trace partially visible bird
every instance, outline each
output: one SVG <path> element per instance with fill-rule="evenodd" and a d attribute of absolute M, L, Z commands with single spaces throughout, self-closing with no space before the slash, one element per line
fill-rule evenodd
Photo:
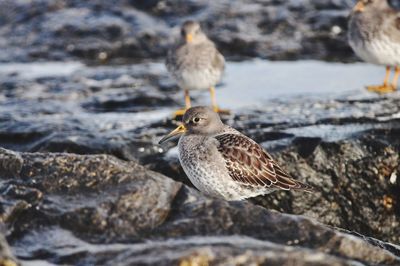
<path fill-rule="evenodd" d="M 380 93 L 394 92 L 397 88 L 397 83 L 400 72 L 400 0 L 359 0 L 353 9 L 350 16 L 348 37 L 350 46 L 359 57 L 365 61 L 375 64 L 386 66 L 386 75 L 382 85 L 374 86 L 367 86 L 368 91 Z M 391 84 L 389 84 L 390 72 L 392 67 L 396 70 Z"/>
<path fill-rule="evenodd" d="M 229 126 L 222 123 L 218 114 L 209 108 L 203 106 L 188 108 L 182 119 L 183 124 L 160 140 L 160 144 L 176 136 L 181 136 L 179 140 L 179 158 L 184 171 L 196 188 L 206 194 L 228 200 L 239 200 L 270 193 L 276 190 L 296 190 L 313 191 L 312 187 L 294 179 L 276 163 L 270 155 L 258 144 L 253 140 Z"/>
<path fill-rule="evenodd" d="M 203 32 L 199 23 L 192 21 L 186 21 L 181 28 L 181 36 L 179 41 L 168 53 L 166 61 L 166 67 L 177 83 L 179 87 L 183 89 L 185 93 L 185 108 L 175 112 L 175 116 L 183 115 L 187 109 L 191 107 L 189 91 L 194 90 L 209 90 L 211 95 L 212 109 L 217 112 L 228 112 L 230 111 L 220 109 L 217 104 L 215 93 L 215 86 L 221 79 L 225 65 L 225 61 L 223 55 L 217 50 L 215 45 Z"/>

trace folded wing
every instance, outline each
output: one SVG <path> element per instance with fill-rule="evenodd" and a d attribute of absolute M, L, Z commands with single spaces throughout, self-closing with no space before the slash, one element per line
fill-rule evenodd
<path fill-rule="evenodd" d="M 277 164 L 268 153 L 263 150 L 261 146 L 245 136 L 236 134 L 223 134 L 215 137 L 219 142 L 218 150 L 222 155 L 226 163 L 226 166 L 232 179 L 244 185 L 258 186 L 262 187 L 275 188 L 287 190 L 294 189 L 300 190 L 313 191 L 312 187 L 306 184 L 300 182 L 294 179 Z"/>

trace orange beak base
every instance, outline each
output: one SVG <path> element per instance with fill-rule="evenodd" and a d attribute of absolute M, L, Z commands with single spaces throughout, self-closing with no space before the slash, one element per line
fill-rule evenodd
<path fill-rule="evenodd" d="M 189 43 L 193 41 L 193 35 L 189 34 L 187 34 L 186 37 L 186 42 Z"/>
<path fill-rule="evenodd" d="M 159 142 L 159 144 L 161 144 L 169 140 L 182 134 L 186 132 L 186 129 L 184 125 L 183 124 L 179 126 L 174 130 L 172 131 L 161 139 Z"/>
<path fill-rule="evenodd" d="M 354 6 L 353 11 L 356 12 L 363 12 L 365 7 L 363 2 L 361 1 L 360 1 Z"/>

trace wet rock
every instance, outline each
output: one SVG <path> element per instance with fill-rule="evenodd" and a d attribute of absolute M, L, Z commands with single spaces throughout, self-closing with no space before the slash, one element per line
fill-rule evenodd
<path fill-rule="evenodd" d="M 133 264 L 159 264 L 207 262 L 218 264 L 245 261 L 242 263 L 308 264 L 351 265 L 355 261 L 367 265 L 398 264 L 399 190 L 398 173 L 400 97 L 396 93 L 386 96 L 376 96 L 356 90 L 344 95 L 325 93 L 320 97 L 300 96 L 266 100 L 252 98 L 261 106 L 234 110 L 232 115 L 223 117 L 224 121 L 251 137 L 268 149 L 294 177 L 314 185 L 319 191 L 313 194 L 279 192 L 242 203 L 229 203 L 204 197 L 195 191 L 180 167 L 173 141 L 165 146 L 156 145 L 160 137 L 178 124 L 171 119 L 173 111 L 182 104 L 182 93 L 169 79 L 161 62 L 126 65 L 85 66 L 79 63 L 63 62 L 20 65 L 16 64 L 2 65 L 0 73 L 0 146 L 9 150 L 0 149 L 0 221 L 6 225 L 7 238 L 20 259 L 46 261 L 58 264 L 111 265 L 129 261 Z M 288 33 L 296 29 L 287 10 L 280 7 L 287 1 L 271 1 L 266 5 L 269 22 L 277 21 L 276 27 Z M 323 23 L 317 18 L 311 22 L 327 31 L 332 18 Z M 208 103 L 198 94 L 193 93 L 193 104 Z M 343 15 L 341 9 L 330 5 L 334 17 Z M 71 1 L 73 8 L 87 8 L 86 3 Z M 258 25 L 268 34 L 277 34 L 266 25 Z M 149 13 L 154 12 L 153 7 L 139 7 Z M 267 209 L 293 214 L 285 215 Z M 248 77 L 251 87 L 253 77 Z M 318 221 L 333 227 L 326 227 Z"/>
<path fill-rule="evenodd" d="M 9 232 L 12 237 L 20 234 L 39 225 L 44 221 L 48 224 L 58 223 L 67 228 L 72 227 L 82 235 L 89 234 L 108 228 L 108 234 L 101 237 L 111 239 L 119 234 L 121 240 L 126 235 L 132 236 L 154 228 L 165 219 L 169 211 L 171 198 L 178 191 L 180 184 L 163 177 L 160 181 L 160 174 L 147 170 L 135 162 L 123 162 L 111 157 L 103 155 L 82 157 L 78 155 L 60 154 L 53 154 L 49 156 L 42 154 L 23 154 L 23 165 L 19 170 L 7 174 L 1 173 L 3 180 L 7 180 L 2 189 L 4 198 L 8 205 L 20 204 L 22 199 L 29 205 L 18 213 L 20 219 L 13 219 L 13 223 L 9 223 Z M 8 156 L 8 164 L 20 166 L 21 161 L 19 156 Z M 20 197 L 39 190 L 35 197 Z M 1 155 L 14 154 L 6 150 L 1 150 Z M 8 221 L 13 217 L 4 217 L 4 221 Z M 21 191 L 14 194 L 8 191 Z M 11 212 L 9 216 L 15 215 Z"/>
<path fill-rule="evenodd" d="M 399 123 L 396 128 L 384 130 L 373 130 L 356 139 L 342 141 L 335 143 L 326 142 L 319 139 L 307 138 L 297 138 L 293 141 L 293 145 L 283 151 L 277 157 L 286 167 L 292 175 L 317 187 L 321 191 L 312 196 L 296 193 L 289 195 L 285 193 L 276 193 L 254 199 L 256 203 L 276 210 L 315 217 L 319 221 L 334 226 L 348 229 L 365 235 L 377 237 L 393 243 L 400 243 L 400 227 L 399 204 L 400 186 L 397 180 L 393 183 L 393 176 L 397 176 L 399 172 L 399 165 L 400 143 L 398 137 L 400 133 Z"/>
<path fill-rule="evenodd" d="M 273 212 L 247 202 L 229 202 L 205 197 L 198 192 L 159 174 L 146 169 L 134 162 L 125 162 L 107 155 L 90 155 L 23 153 L 18 154 L 2 149 L 1 154 L 7 155 L 9 165 L 20 165 L 23 158 L 23 167 L 5 175 L 0 171 L 2 182 L 0 191 L 5 191 L 13 185 L 42 191 L 43 197 L 38 201 L 30 201 L 30 206 L 19 213 L 19 218 L 10 223 L 6 222 L 9 238 L 17 254 L 27 260 L 45 260 L 58 264 L 99 264 L 110 265 L 128 261 L 133 264 L 162 265 L 200 261 L 219 264 L 237 261 L 256 262 L 270 261 L 278 265 L 294 264 L 305 265 L 309 262 L 318 265 L 350 265 L 355 261 L 368 265 L 380 264 L 397 265 L 400 261 L 394 254 L 399 251 L 395 246 L 392 251 L 385 250 L 379 241 L 364 239 L 341 232 L 304 217 Z M 4 195 L 4 202 L 11 205 L 21 199 L 10 193 Z"/>
<path fill-rule="evenodd" d="M 313 265 L 352 265 L 352 261 L 327 255 L 319 252 L 314 253 L 307 250 L 292 249 L 287 247 L 283 247 L 266 241 L 258 241 L 252 238 L 224 237 L 197 237 L 193 239 L 190 238 L 185 241 L 175 241 L 178 243 L 173 243 L 169 242 L 163 243 L 150 244 L 144 247 L 147 255 L 140 255 L 139 252 L 131 251 L 127 251 L 122 258 L 116 258 L 119 263 L 127 262 L 131 264 L 141 263 L 150 265 L 154 264 L 161 265 L 177 264 L 184 265 L 200 265 L 204 264 L 223 265 L 229 264 L 236 265 L 262 264 L 275 265 Z M 105 265 L 113 264 L 104 259 L 100 261 L 109 262 Z"/>
<path fill-rule="evenodd" d="M 19 73 L 15 75 L 3 75 L 0 87 L 1 95 L 5 95 L 0 108 L 0 146 L 13 150 L 26 151 L 68 152 L 82 154 L 94 154 L 103 153 L 112 154 L 120 158 L 132 160 L 151 154 L 158 153 L 160 148 L 155 144 L 153 131 L 148 129 L 148 124 L 166 117 L 171 111 L 161 112 L 155 111 L 155 107 L 164 105 L 170 107 L 176 105 L 180 90 L 156 87 L 161 80 L 165 80 L 165 73 L 159 76 L 161 64 L 145 65 L 96 67 L 84 68 L 80 64 L 72 66 L 73 71 L 75 67 L 82 68 L 82 71 L 72 72 L 70 78 L 64 77 L 65 73 L 59 72 L 62 68 L 63 63 L 48 66 L 49 71 L 35 77 L 35 71 L 26 77 Z M 58 69 L 56 75 L 52 77 L 54 69 Z M 168 93 L 163 93 L 164 89 L 168 89 Z M 137 134 L 143 130 L 143 134 Z"/>
<path fill-rule="evenodd" d="M 275 120 L 268 111 L 243 113 L 226 122 L 253 138 L 271 152 L 292 176 L 313 185 L 319 192 L 315 194 L 278 192 L 250 200 L 267 208 L 287 213 L 299 214 L 313 217 L 320 222 L 395 243 L 400 243 L 398 227 L 400 222 L 398 202 L 400 189 L 398 180 L 400 145 L 398 137 L 400 133 L 400 122 L 395 114 L 399 113 L 398 99 L 387 105 L 382 103 L 386 101 L 381 98 L 376 101 L 391 110 L 385 114 L 361 118 L 344 116 L 340 118 L 336 109 L 334 117 L 315 121 L 308 125 L 305 118 L 303 126 L 297 116 L 296 123 L 289 122 L 272 125 L 264 122 Z M 185 176 L 180 167 L 175 150 L 170 150 L 165 155 L 161 154 L 146 161 L 150 167 L 184 183 Z M 361 105 L 368 104 L 368 108 L 373 108 L 373 104 L 367 100 L 345 101 L 362 109 Z M 291 112 L 278 111 L 281 107 L 271 106 L 273 113 L 285 114 L 285 119 L 290 119 Z M 321 109 L 335 105 L 331 102 Z M 363 126 L 358 129 L 355 123 Z M 297 113 L 297 107 L 292 111 Z M 304 106 L 303 110 L 309 109 Z"/>
<path fill-rule="evenodd" d="M 64 60 L 71 57 L 86 59 L 90 61 L 103 63 L 109 61 L 163 58 L 178 33 L 179 26 L 184 20 L 193 19 L 201 21 L 206 31 L 217 44 L 222 53 L 230 58 L 262 57 L 277 60 L 307 58 L 350 61 L 355 59 L 346 41 L 347 19 L 351 3 L 347 1 L 231 1 L 227 0 L 215 2 L 205 1 L 154 1 L 120 0 L 111 2 L 103 1 L 53 1 L 45 0 L 32 2 L 7 0 L 0 3 L 1 14 L 0 33 L 3 38 L 0 47 L 5 52 L 0 55 L 0 61 L 30 61 L 38 59 Z"/>
<path fill-rule="evenodd" d="M 165 49 L 165 44 L 168 39 L 165 35 L 166 27 L 152 18 L 144 15 L 136 9 L 130 8 L 123 3 L 126 1 L 118 1 L 118 5 L 102 1 L 94 1 L 87 4 L 73 1 L 66 3 L 62 1 L 53 1 L 27 2 L 3 1 L 1 9 L 6 10 L 11 14 L 19 13 L 20 20 L 10 16 L 3 24 L 2 30 L 3 36 L 10 37 L 9 41 L 4 47 L 14 56 L 23 61 L 41 58 L 63 59 L 67 56 L 75 56 L 92 60 L 105 61 L 116 54 L 120 57 L 141 58 L 147 58 L 153 56 L 161 56 Z M 31 37 L 25 44 L 21 42 L 28 33 Z M 13 49 L 12 45 L 20 43 L 22 49 Z"/>
<path fill-rule="evenodd" d="M 322 192 L 311 197 L 302 194 L 281 192 L 258 198 L 255 202 L 271 209 L 314 217 L 321 222 L 395 243 L 399 243 L 396 232 L 399 223 L 398 200 L 398 183 L 389 181 L 397 176 L 399 145 L 395 137 L 398 133 L 399 96 L 394 94 L 386 97 L 378 97 L 367 95 L 312 100 L 304 98 L 271 100 L 260 109 L 239 110 L 233 115 L 224 117 L 225 122 L 240 130 L 260 143 L 277 157 L 293 176 L 320 188 Z M 3 96 L 0 107 L 0 143 L 2 147 L 22 152 L 64 152 L 80 154 L 110 154 L 124 160 L 137 161 L 153 170 L 164 174 L 187 185 L 192 186 L 181 168 L 173 142 L 163 146 L 157 145 L 158 139 L 178 124 L 169 118 L 182 97 L 180 89 L 173 89 L 160 63 L 125 66 L 107 66 L 85 67 L 79 64 L 77 72 L 67 73 L 70 77 L 38 74 L 32 73 L 28 76 L 15 70 L 12 75 L 3 75 L 0 90 Z M 9 195 L 17 195 L 19 199 L 15 204 L 4 206 L 5 217 L 12 217 L 28 208 L 30 203 L 42 201 L 43 192 L 37 188 L 30 188 L 23 184 L 10 184 Z M 19 170 L 24 161 L 21 156 L 19 164 L 10 165 L 5 158 L 11 154 L 7 153 L 0 163 L 3 173 Z M 51 65 L 47 69 L 55 71 L 58 65 Z M 139 104 L 143 98 L 149 99 L 147 104 Z M 91 210 L 86 210 L 94 216 L 99 215 Z"/>
<path fill-rule="evenodd" d="M 0 171 L 4 174 L 15 173 L 19 173 L 21 169 L 23 164 L 23 160 L 21 156 L 18 153 L 7 150 L 0 148 Z"/>
<path fill-rule="evenodd" d="M 170 105 L 174 100 L 166 94 L 163 95 L 156 91 L 151 92 L 151 88 L 147 87 L 143 87 L 137 89 L 133 91 L 121 90 L 114 90 L 113 92 L 90 99 L 88 103 L 82 104 L 82 107 L 90 111 L 97 112 L 106 112 L 110 111 L 115 112 L 134 112 L 150 110 L 155 106 L 163 107 Z"/>

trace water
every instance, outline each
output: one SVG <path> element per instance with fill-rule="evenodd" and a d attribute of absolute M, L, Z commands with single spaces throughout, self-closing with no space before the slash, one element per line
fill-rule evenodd
<path fill-rule="evenodd" d="M 259 108 L 265 113 L 271 114 L 267 119 L 276 124 L 284 122 L 306 120 L 310 123 L 326 118 L 374 116 L 380 107 L 369 103 L 361 104 L 341 104 L 336 102 L 327 107 L 326 102 L 333 99 L 359 100 L 380 99 L 378 95 L 368 92 L 363 88 L 367 84 L 379 84 L 382 80 L 385 71 L 383 67 L 362 63 L 345 64 L 316 61 L 299 61 L 281 62 L 261 60 L 253 60 L 241 62 L 228 62 L 222 84 L 217 89 L 217 99 L 220 106 L 238 113 L 245 109 Z M 86 66 L 78 61 L 61 62 L 13 63 L 0 64 L 0 77 L 13 76 L 21 80 L 32 81 L 42 78 L 61 77 L 67 80 L 63 83 L 71 84 L 66 91 L 48 92 L 42 85 L 28 86 L 22 97 L 27 97 L 28 102 L 17 102 L 10 104 L 0 105 L 0 112 L 13 114 L 21 121 L 34 121 L 38 123 L 63 124 L 76 121 L 99 134 L 103 132 L 110 134 L 129 131 L 147 124 L 170 118 L 176 106 L 168 106 L 160 107 L 156 104 L 139 112 L 114 111 L 100 112 L 102 111 L 90 112 L 82 108 L 78 89 L 80 84 L 103 88 L 98 92 L 85 97 L 83 101 L 93 101 L 95 96 L 106 100 L 115 95 L 135 90 L 133 87 L 113 88 L 113 82 L 119 79 L 130 85 L 130 76 L 139 73 L 146 73 L 169 80 L 168 74 L 163 63 L 157 62 L 135 65 L 101 66 Z M 343 132 L 353 133 L 368 128 L 357 126 L 345 126 L 338 134 L 335 125 L 320 125 L 285 130 L 296 135 L 315 137 L 320 135 L 327 140 L 336 140 L 352 134 L 343 134 Z M 208 91 L 193 92 L 195 105 L 210 105 Z M 50 97 L 46 104 L 38 108 L 48 108 L 39 115 L 33 105 L 37 106 L 35 99 Z M 400 113 L 389 113 L 379 119 L 383 121 L 400 115 Z M 183 101 L 182 91 L 174 92 L 179 105 L 179 100 Z M 166 93 L 159 90 L 155 94 Z"/>
<path fill-rule="evenodd" d="M 252 60 L 241 62 L 228 62 L 221 86 L 218 87 L 218 101 L 221 105 L 236 109 L 261 106 L 270 99 L 280 99 L 300 97 L 337 97 L 345 95 L 357 95 L 365 97 L 376 97 L 376 95 L 365 91 L 364 86 L 368 84 L 381 84 L 385 73 L 384 67 L 363 63 L 346 64 L 307 60 L 303 61 L 291 61 L 283 62 L 260 60 Z M 67 77 L 84 70 L 96 68 L 86 66 L 78 62 L 67 62 L 14 63 L 0 64 L 0 76 L 13 74 L 18 76 L 22 79 L 35 79 L 45 77 L 63 76 Z M 166 75 L 166 69 L 162 63 L 149 63 L 146 67 L 157 73 Z M 201 93 L 201 102 L 208 104 L 208 93 Z M 104 66 L 100 68 L 115 68 L 112 66 Z"/>
<path fill-rule="evenodd" d="M 348 95 L 367 97 L 376 97 L 376 95 L 365 91 L 364 86 L 370 84 L 380 84 L 383 80 L 385 70 L 383 67 L 362 63 L 345 64 L 341 63 L 332 63 L 317 61 L 274 62 L 262 60 L 253 60 L 244 62 L 228 62 L 225 75 L 223 79 L 223 84 L 218 91 L 218 101 L 224 106 L 234 106 L 235 109 L 246 108 L 257 106 L 262 106 L 267 102 L 274 99 L 289 99 L 299 97 L 317 97 L 321 98 L 328 97 L 337 97 Z"/>
<path fill-rule="evenodd" d="M 257 108 L 261 117 L 251 118 L 257 122 L 263 122 L 267 125 L 249 129 L 259 133 L 271 131 L 292 134 L 288 138 L 283 134 L 282 139 L 261 142 L 264 147 L 283 146 L 289 145 L 294 137 L 318 137 L 326 141 L 337 141 L 347 138 L 362 131 L 389 126 L 383 122 L 400 117 L 398 108 L 387 105 L 383 111 L 379 100 L 381 96 L 365 91 L 364 86 L 368 84 L 380 84 L 384 75 L 384 68 L 363 63 L 345 64 L 314 61 L 276 62 L 261 60 L 240 62 L 228 62 L 222 84 L 218 87 L 217 98 L 221 107 L 232 109 L 236 114 Z M 159 62 L 129 66 L 85 66 L 81 62 L 49 62 L 18 64 L 0 64 L 0 78 L 11 76 L 23 81 L 33 81 L 44 78 L 54 77 L 61 78 L 48 84 L 22 83 L 23 93 L 17 95 L 19 87 L 13 88 L 9 96 L 6 85 L 4 90 L 0 90 L 0 118 L 4 119 L 4 132 L 12 122 L 16 134 L 34 131 L 44 132 L 43 140 L 47 142 L 47 131 L 60 135 L 61 143 L 68 143 L 63 137 L 69 138 L 73 142 L 82 136 L 82 143 L 91 147 L 90 140 L 97 139 L 101 144 L 115 141 L 126 147 L 133 138 L 140 139 L 142 133 L 150 137 L 144 140 L 158 142 L 157 134 L 165 132 L 165 125 L 162 121 L 170 118 L 177 105 L 183 104 L 183 92 L 170 90 L 178 102 L 160 107 L 156 102 L 138 112 L 117 110 L 99 111 L 91 111 L 84 108 L 84 103 L 121 99 L 126 96 L 134 98 L 129 92 L 138 88 L 125 86 L 131 82 L 131 75 L 151 74 L 157 78 L 168 80 L 168 75 L 163 64 Z M 115 254 L 125 252 L 138 254 L 157 245 L 166 246 L 180 244 L 197 244 L 197 240 L 206 243 L 216 243 L 222 238 L 205 238 L 156 243 L 120 244 L 116 243 L 108 245 L 93 244 L 80 239 L 67 230 L 56 227 L 45 230 L 30 232 L 15 243 L 13 249 L 23 261 L 25 265 L 53 265 L 36 256 L 43 250 L 51 253 L 51 258 L 65 258 L 90 252 L 94 256 L 108 252 Z M 55 209 L 68 208 L 73 209 L 83 199 L 76 197 L 68 200 L 69 204 L 57 204 L 65 200 L 64 196 L 50 198 Z M 208 91 L 193 93 L 195 104 L 210 104 Z M 177 157 L 177 148 L 172 148 L 164 155 L 167 161 Z M 165 93 L 155 85 L 148 87 L 155 95 Z M 367 123 L 357 118 L 377 119 L 383 123 Z M 241 238 L 232 240 L 232 244 L 243 240 L 247 246 L 254 240 Z M 88 206 L 96 206 L 96 200 L 84 203 Z M 392 98 L 400 97 L 399 92 L 391 94 Z M 116 86 L 115 80 L 120 80 L 121 87 Z M 31 145 L 28 140 L 20 145 Z M 101 151 L 102 147 L 93 146 Z M 11 114 L 13 119 L 7 120 Z M 342 123 L 341 118 L 347 119 Z"/>
<path fill-rule="evenodd" d="M 82 63 L 73 61 L 68 61 L 66 62 L 44 62 L 22 63 L 4 63 L 0 64 L 0 75 L 18 75 L 19 78 L 24 79 L 33 79 L 45 77 L 68 76 L 77 71 L 78 71 L 85 67 Z"/>

